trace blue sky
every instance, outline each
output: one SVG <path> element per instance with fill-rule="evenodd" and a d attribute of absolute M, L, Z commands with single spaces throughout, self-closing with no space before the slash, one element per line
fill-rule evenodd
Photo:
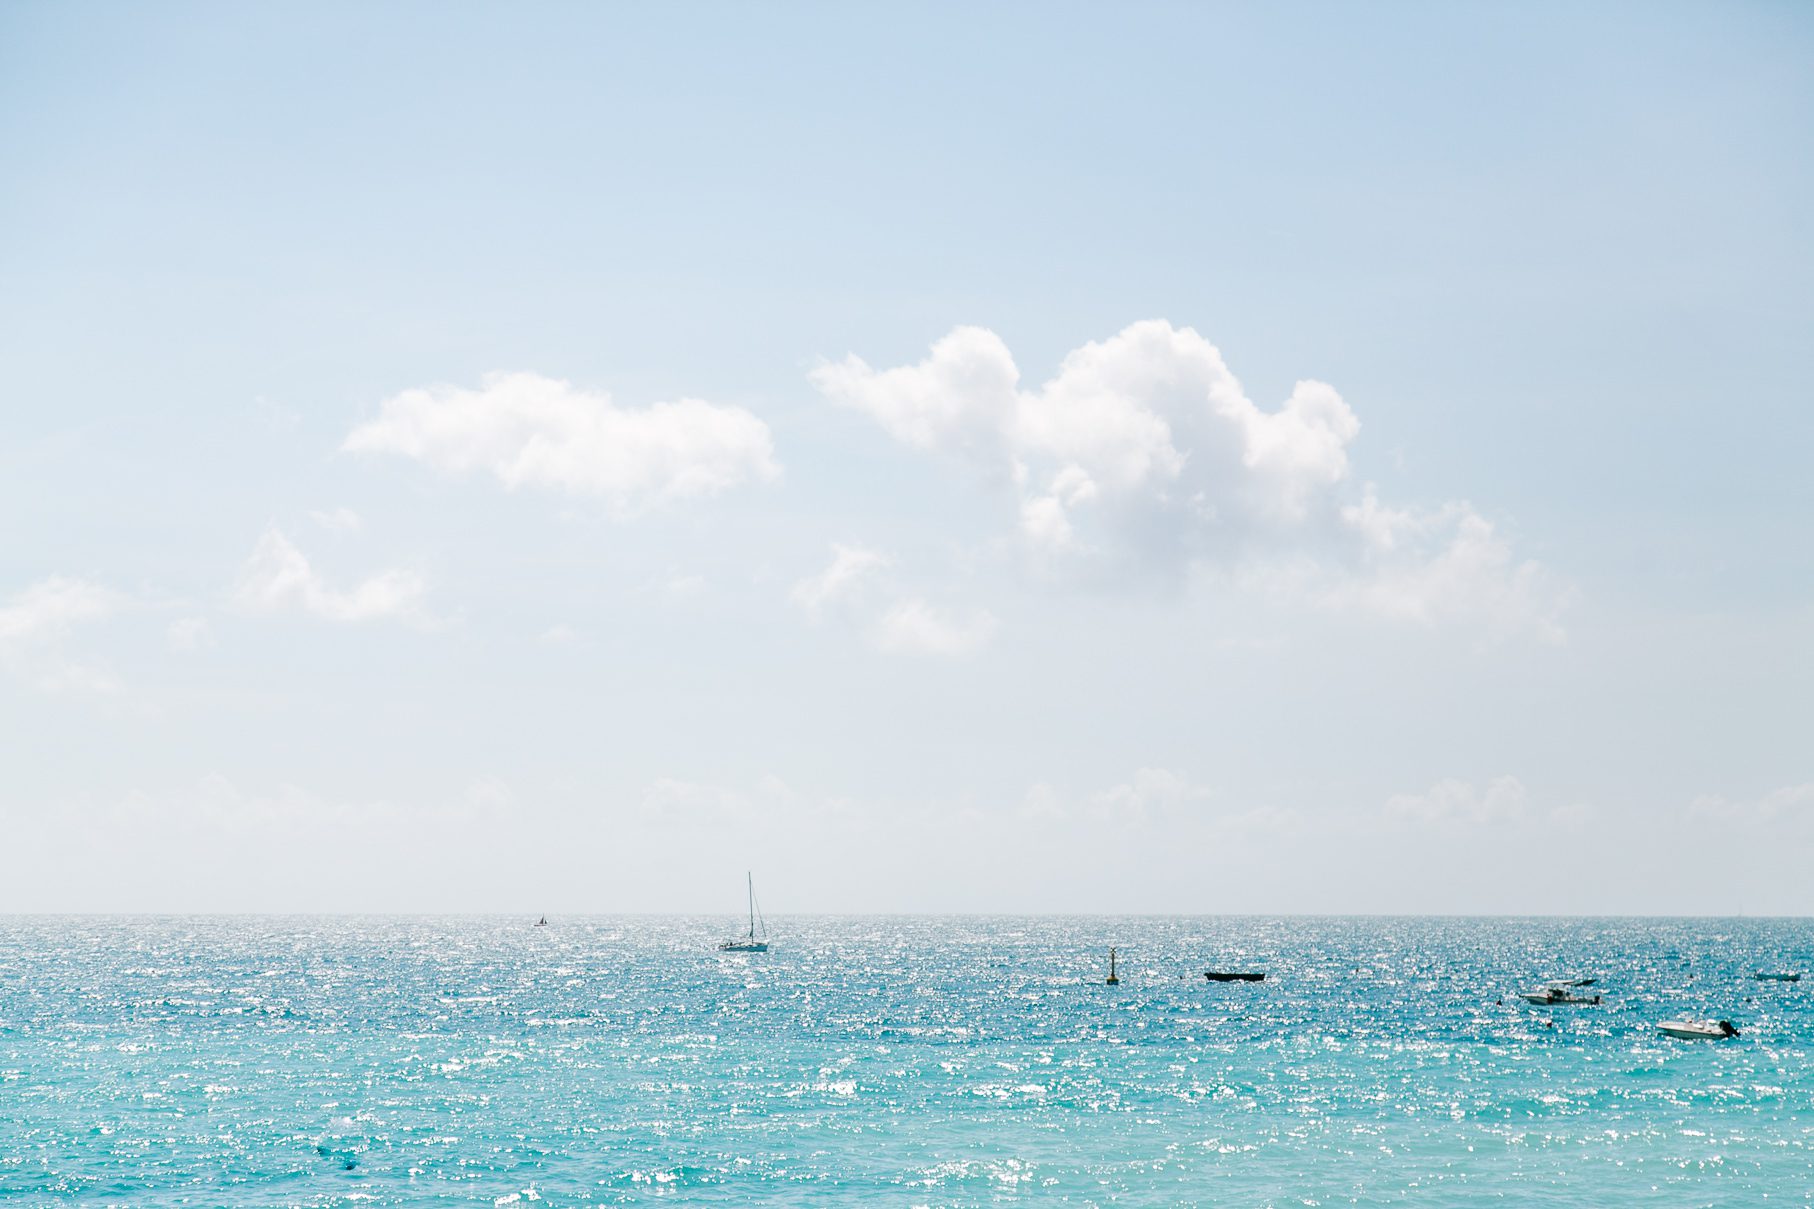
<path fill-rule="evenodd" d="M 0 13 L 0 532 L 0 807 L 24 859 L 0 909 L 730 910 L 749 865 L 777 910 L 1806 912 L 1814 900 L 1794 861 L 1813 836 L 1814 476 L 1808 475 L 1814 22 L 1800 6 L 866 7 L 42 6 Z"/>

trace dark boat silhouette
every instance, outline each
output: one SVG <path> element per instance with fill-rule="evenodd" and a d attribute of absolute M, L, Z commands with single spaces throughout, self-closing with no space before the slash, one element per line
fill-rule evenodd
<path fill-rule="evenodd" d="M 1206 979 L 1212 982 L 1259 982 L 1264 980 L 1266 976 L 1264 972 L 1239 972 L 1207 971 L 1205 975 Z"/>

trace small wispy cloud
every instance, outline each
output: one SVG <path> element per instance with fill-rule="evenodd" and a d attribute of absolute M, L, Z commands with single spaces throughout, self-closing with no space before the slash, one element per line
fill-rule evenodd
<path fill-rule="evenodd" d="M 116 591 L 84 579 L 52 575 L 15 593 L 0 610 L 0 667 L 49 693 L 93 696 L 118 694 L 123 687 L 110 668 L 100 661 L 72 656 L 65 650 L 65 641 L 76 629 L 108 619 L 124 607 L 127 599 Z"/>
<path fill-rule="evenodd" d="M 955 611 L 932 603 L 922 597 L 902 595 L 890 582 L 894 558 L 865 545 L 833 543 L 831 560 L 823 569 L 794 583 L 790 600 L 815 623 L 834 611 L 862 631 L 873 648 L 885 654 L 911 656 L 957 656 L 972 653 L 987 645 L 999 627 L 996 618 L 986 610 Z"/>
<path fill-rule="evenodd" d="M 295 610 L 338 623 L 392 619 L 422 623 L 428 620 L 423 608 L 424 582 L 414 571 L 396 569 L 379 572 L 347 590 L 334 589 L 315 571 L 302 551 L 274 526 L 261 536 L 241 573 L 233 595 L 234 604 L 245 611 L 271 613 Z"/>
<path fill-rule="evenodd" d="M 997 619 L 985 609 L 956 614 L 921 599 L 908 599 L 893 605 L 878 618 L 873 628 L 873 642 L 880 651 L 891 654 L 953 657 L 974 653 L 987 645 L 998 628 Z"/>
<path fill-rule="evenodd" d="M 166 628 L 166 645 L 173 652 L 184 654 L 195 653 L 213 645 L 213 636 L 211 626 L 205 618 L 191 616 L 172 620 Z"/>
<path fill-rule="evenodd" d="M 1458 823 L 1481 825 L 1520 820 L 1526 813 L 1526 789 L 1518 779 L 1509 775 L 1498 777 L 1481 789 L 1466 780 L 1448 778 L 1437 782 L 1424 792 L 1391 796 L 1386 805 L 1386 814 L 1392 819 L 1425 824 Z"/>
<path fill-rule="evenodd" d="M 123 599 L 117 592 L 86 580 L 54 576 L 33 584 L 14 595 L 0 611 L 0 646 L 17 647 L 61 638 L 76 626 L 105 618 L 118 611 Z"/>
<path fill-rule="evenodd" d="M 1773 824 L 1785 822 L 1814 823 L 1814 782 L 1782 786 L 1755 798 L 1733 799 L 1718 795 L 1704 795 L 1693 800 L 1687 810 L 1691 818 L 1731 824 Z"/>
<path fill-rule="evenodd" d="M 884 554 L 860 545 L 833 544 L 833 558 L 824 569 L 797 582 L 790 593 L 792 601 L 805 611 L 816 622 L 828 607 L 850 599 L 880 570 L 891 565 L 892 560 Z"/>
<path fill-rule="evenodd" d="M 351 532 L 359 530 L 362 526 L 362 520 L 358 513 L 349 507 L 342 506 L 329 510 L 315 510 L 308 513 L 311 520 L 323 529 L 332 532 Z"/>

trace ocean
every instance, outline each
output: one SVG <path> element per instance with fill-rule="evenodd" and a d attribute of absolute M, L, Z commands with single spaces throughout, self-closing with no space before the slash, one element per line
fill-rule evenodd
<path fill-rule="evenodd" d="M 749 1204 L 784 1205 L 1737 1205 L 1814 1204 L 1814 985 L 1755 981 L 1758 970 L 1814 970 L 1810 920 L 1148 917 L 787 917 L 770 920 L 771 952 L 721 956 L 712 945 L 737 925 L 730 918 L 510 917 L 0 917 L 0 1201 L 22 1205 L 221 1206 Z M 1550 978 L 1594 977 L 1601 1005 L 1533 1008 L 1516 995 Z M 1718 1043 L 1668 1040 L 1655 1024 L 1680 1015 L 1732 1020 L 1741 1035 Z M 1207 984 L 1209 968 L 1265 970 L 1263 983 Z M 1120 985 L 1105 986 L 1108 946 L 1118 946 Z"/>

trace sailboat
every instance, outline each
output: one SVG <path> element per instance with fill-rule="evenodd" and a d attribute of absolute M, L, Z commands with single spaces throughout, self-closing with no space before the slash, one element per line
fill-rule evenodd
<path fill-rule="evenodd" d="M 723 952 L 766 952 L 768 948 L 765 925 L 757 908 L 753 890 L 753 875 L 745 873 L 748 880 L 749 921 L 748 931 L 745 935 L 721 942 L 716 947 Z"/>

